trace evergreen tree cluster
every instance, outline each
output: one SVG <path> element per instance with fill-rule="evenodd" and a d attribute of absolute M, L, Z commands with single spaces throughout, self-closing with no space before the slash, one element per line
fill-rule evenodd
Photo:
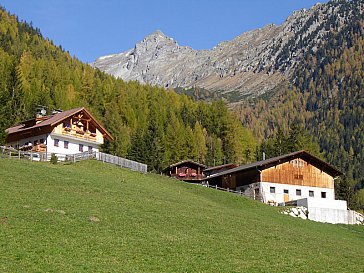
<path fill-rule="evenodd" d="M 240 120 L 231 114 L 221 100 L 210 104 L 195 102 L 185 95 L 178 95 L 172 90 L 167 90 L 134 82 L 127 83 L 108 75 L 81 62 L 60 47 L 56 47 L 51 40 L 43 38 L 39 30 L 24 22 L 19 22 L 16 16 L 9 15 L 4 9 L 0 9 L 0 143 L 4 143 L 6 128 L 18 122 L 34 117 L 37 105 L 43 105 L 50 109 L 69 109 L 81 106 L 88 108 L 105 126 L 115 138 L 114 142 L 106 143 L 104 149 L 108 152 L 148 164 L 150 170 L 159 171 L 168 165 L 180 160 L 191 159 L 209 165 L 215 165 L 230 162 L 239 163 L 252 162 L 255 158 L 256 142 L 251 132 L 242 127 Z"/>
<path fill-rule="evenodd" d="M 313 139 L 319 143 L 321 152 L 326 160 L 337 167 L 345 173 L 345 177 L 337 182 L 337 186 L 346 189 L 348 184 L 354 192 L 364 187 L 364 61 L 364 18 L 363 11 L 351 8 L 359 0 L 353 0 L 345 3 L 337 14 L 333 16 L 331 24 L 341 19 L 336 17 L 350 13 L 352 20 L 338 31 L 327 37 L 324 43 L 314 51 L 307 51 L 303 59 L 292 76 L 291 82 L 285 82 L 275 94 L 268 98 L 258 98 L 236 108 L 244 124 L 253 130 L 253 133 L 262 139 L 272 137 L 268 144 L 279 137 L 282 133 L 288 134 L 290 127 L 294 124 L 302 126 L 309 132 Z M 353 201 L 351 207 L 364 207 L 364 203 Z M 350 196 L 350 193 L 340 193 L 338 197 Z M 336 1 L 331 1 L 330 5 L 337 5 Z M 362 200 L 356 197 L 348 199 Z"/>
<path fill-rule="evenodd" d="M 274 157 L 290 153 L 301 150 L 304 150 L 317 157 L 322 158 L 322 154 L 320 152 L 320 148 L 317 142 L 315 142 L 311 136 L 307 132 L 303 127 L 296 124 L 292 124 L 287 132 L 285 132 L 279 128 L 276 134 L 270 137 L 261 143 L 260 147 L 260 151 L 259 155 L 262 155 L 264 152 L 268 158 Z"/>

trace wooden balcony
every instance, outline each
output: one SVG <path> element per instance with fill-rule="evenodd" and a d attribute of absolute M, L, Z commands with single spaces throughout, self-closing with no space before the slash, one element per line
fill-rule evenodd
<path fill-rule="evenodd" d="M 89 131 L 85 131 L 77 129 L 72 129 L 68 127 L 64 127 L 61 134 L 71 136 L 82 139 L 96 142 L 97 140 L 97 134 Z"/>
<path fill-rule="evenodd" d="M 170 176 L 180 180 L 189 181 L 194 181 L 194 180 L 198 181 L 203 179 L 205 175 L 193 173 L 185 174 L 187 173 L 180 173 L 178 174 L 173 174 Z"/>

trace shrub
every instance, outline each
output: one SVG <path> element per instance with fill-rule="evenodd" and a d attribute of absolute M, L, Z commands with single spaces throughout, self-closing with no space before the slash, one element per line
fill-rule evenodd
<path fill-rule="evenodd" d="M 50 163 L 53 164 L 57 164 L 58 162 L 58 158 L 55 153 L 53 153 L 51 154 Z"/>

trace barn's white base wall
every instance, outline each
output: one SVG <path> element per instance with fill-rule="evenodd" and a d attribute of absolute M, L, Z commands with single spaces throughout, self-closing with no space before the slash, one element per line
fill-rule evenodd
<path fill-rule="evenodd" d="M 338 210 L 342 210 L 346 211 L 347 209 L 347 202 L 344 200 L 336 200 L 309 198 L 303 198 L 305 199 L 300 199 L 296 200 L 297 204 L 297 206 L 303 206 L 309 208 L 320 208 L 324 209 L 328 208 Z"/>
<path fill-rule="evenodd" d="M 320 208 L 310 207 L 312 208 L 308 208 L 308 219 L 313 221 L 329 223 L 336 224 L 349 224 L 348 210 L 343 210 L 327 208 Z"/>
<path fill-rule="evenodd" d="M 334 189 L 314 187 L 302 186 L 286 184 L 282 184 L 266 182 L 259 182 L 236 188 L 238 191 L 242 191 L 246 195 L 255 199 L 259 199 L 265 203 L 274 203 L 276 204 L 285 202 L 304 198 L 308 198 L 316 200 L 335 200 L 335 196 Z M 323 192 L 327 195 L 324 199 L 322 196 Z M 310 192 L 314 195 L 313 197 L 310 197 Z M 270 189 L 273 188 L 274 192 Z M 300 193 L 300 195 L 297 194 Z"/>
<path fill-rule="evenodd" d="M 299 214 L 295 213 L 298 209 L 302 208 L 306 208 L 306 213 L 307 219 L 319 222 L 329 223 L 336 224 L 355 224 L 364 225 L 364 216 L 357 212 L 347 209 L 347 202 L 343 200 L 319 200 L 312 198 L 306 198 L 302 199 L 296 200 L 295 201 L 297 207 L 291 208 L 287 211 L 282 212 L 288 214 L 294 217 L 300 217 L 304 219 L 303 214 Z"/>

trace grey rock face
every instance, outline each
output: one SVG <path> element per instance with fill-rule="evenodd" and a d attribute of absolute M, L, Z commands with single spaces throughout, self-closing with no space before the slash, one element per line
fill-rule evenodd
<path fill-rule="evenodd" d="M 195 50 L 186 46 L 181 46 L 175 41 L 158 30 L 151 34 L 135 45 L 133 49 L 121 53 L 98 58 L 92 65 L 108 73 L 127 81 L 134 80 L 164 87 L 180 87 L 184 88 L 199 87 L 212 91 L 227 92 L 237 92 L 245 96 L 256 96 L 272 90 L 282 81 L 290 76 L 307 51 L 316 50 L 333 29 L 337 32 L 350 18 L 350 9 L 339 13 L 341 2 L 330 2 L 326 4 L 317 4 L 308 10 L 304 9 L 293 13 L 280 27 L 273 24 L 244 33 L 230 41 L 222 42 L 210 50 Z"/>

